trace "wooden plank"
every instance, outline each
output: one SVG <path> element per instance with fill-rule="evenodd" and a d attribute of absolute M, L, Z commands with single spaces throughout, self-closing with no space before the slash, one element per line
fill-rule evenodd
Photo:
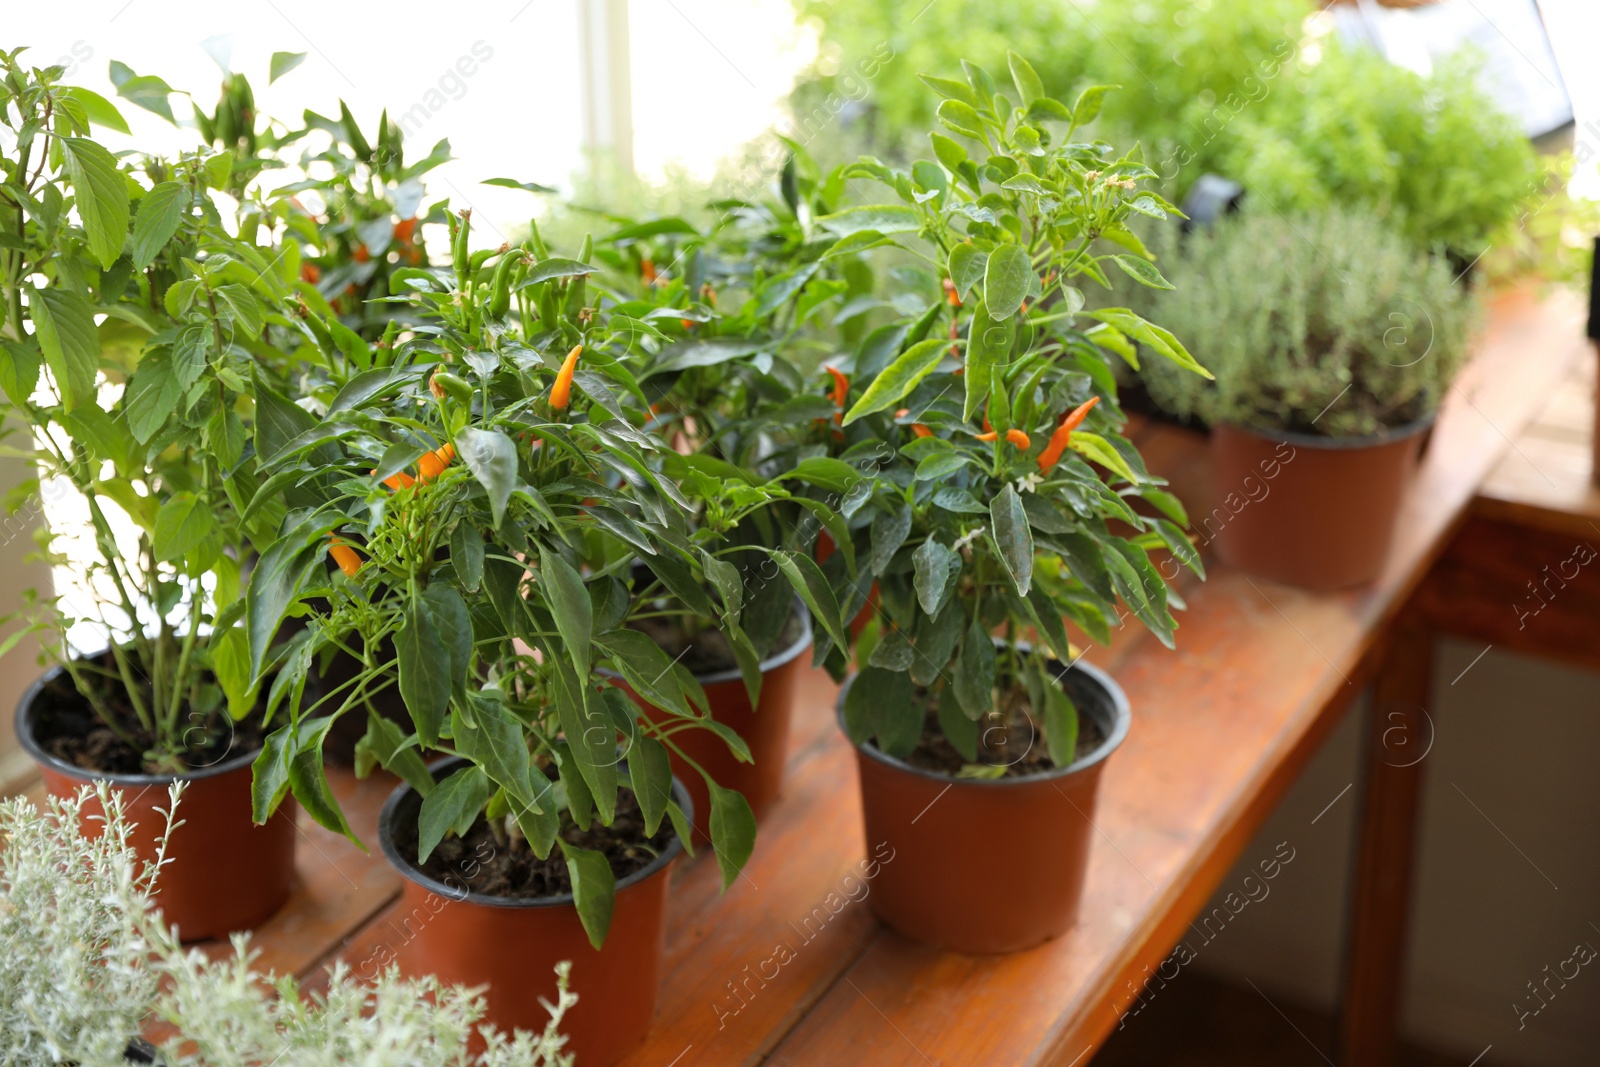
<path fill-rule="evenodd" d="M 1576 533 L 1473 516 L 1464 525 L 1418 595 L 1418 607 L 1434 628 L 1504 650 L 1555 658 L 1581 668 L 1600 670 L 1600 549 L 1600 532 L 1583 527 Z"/>
<path fill-rule="evenodd" d="M 1387 1067 L 1392 1059 L 1402 1002 L 1407 922 L 1414 874 L 1415 847 L 1421 803 L 1424 760 L 1433 735 L 1428 713 L 1433 661 L 1433 637 L 1420 621 L 1409 617 L 1396 627 L 1383 650 L 1368 711 L 1363 750 L 1357 848 L 1349 904 L 1350 913 L 1339 1030 L 1339 1062 L 1350 1067 Z"/>

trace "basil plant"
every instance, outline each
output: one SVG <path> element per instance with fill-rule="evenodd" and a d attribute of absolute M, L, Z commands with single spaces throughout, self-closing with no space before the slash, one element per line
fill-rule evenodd
<path fill-rule="evenodd" d="M 130 753 L 142 771 L 169 774 L 216 762 L 234 740 L 229 716 L 242 719 L 256 704 L 242 633 L 231 625 L 242 609 L 243 565 L 255 529 L 241 513 L 258 486 L 258 464 L 248 447 L 252 366 L 281 374 L 285 347 L 300 328 L 290 317 L 293 271 L 274 248 L 253 243 L 258 225 L 241 226 L 239 217 L 270 221 L 272 210 L 247 200 L 236 217 L 224 217 L 211 192 L 229 187 L 233 156 L 202 151 L 172 161 L 114 154 L 93 138 L 94 127 L 126 133 L 128 126 L 113 104 L 89 90 L 59 84 L 62 67 L 26 68 L 17 51 L 0 54 L 0 227 L 8 237 L 1 243 L 0 380 L 18 452 L 37 463 L 42 478 L 77 491 L 88 513 L 88 530 L 51 530 L 47 558 L 83 568 L 91 594 L 84 618 L 75 617 L 63 603 L 42 603 L 30 620 L 98 718 Z M 66 637 L 80 622 L 110 643 L 104 656 L 74 656 Z M 28 479 L 10 505 L 41 492 L 41 479 Z M 118 535 L 119 512 L 132 534 Z"/>
<path fill-rule="evenodd" d="M 1173 643 L 1176 563 L 1164 572 L 1151 557 L 1162 549 L 1201 574 L 1181 506 L 1145 468 L 1135 448 L 1121 435 L 1112 358 L 1137 366 L 1139 353 L 1206 375 L 1174 335 L 1122 307 L 1087 308 L 1083 285 L 1107 286 L 1109 270 L 1156 288 L 1168 286 L 1127 224 L 1134 215 L 1165 217 L 1177 209 L 1139 184 L 1156 176 L 1136 158 L 1073 136 L 1096 116 L 1108 86 L 1086 88 L 1071 107 L 1044 95 L 1030 65 L 1012 54 L 1013 101 L 979 67 L 966 65 L 964 80 L 923 77 L 942 98 L 933 155 L 903 171 L 868 158 L 844 167 L 845 177 L 871 179 L 890 195 L 882 202 L 854 206 L 817 220 L 836 237 L 835 251 L 871 248 L 915 265 L 900 274 L 921 281 L 920 310 L 874 331 L 835 365 L 828 384 L 846 407 L 833 453 L 861 472 L 840 508 L 854 532 L 855 557 L 878 586 L 877 624 L 855 649 L 862 666 L 843 711 L 852 738 L 905 758 L 943 738 L 970 774 L 998 776 L 1018 757 L 987 746 L 1024 719 L 1041 728 L 1050 764 L 1073 762 L 1080 721 L 1058 678 L 1074 658 L 1066 623 L 1103 642 L 1129 610 L 1165 644 Z"/>

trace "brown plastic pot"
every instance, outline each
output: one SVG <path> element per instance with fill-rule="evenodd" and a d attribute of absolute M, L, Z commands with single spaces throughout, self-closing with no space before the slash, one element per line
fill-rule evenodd
<path fill-rule="evenodd" d="M 401 970 L 411 976 L 434 975 L 443 981 L 473 987 L 486 985 L 487 1022 L 503 1030 L 542 1031 L 549 1017 L 540 999 L 556 1002 L 555 964 L 571 961 L 571 988 L 580 998 L 560 1025 L 579 1063 L 599 1067 L 616 1063 L 644 1041 L 653 1020 L 664 948 L 664 923 L 670 866 L 683 847 L 677 838 L 647 866 L 617 882 L 611 923 L 603 948 L 596 951 L 589 942 L 570 894 L 545 898 L 507 898 L 478 893 L 431 878 L 402 856 L 396 844 L 396 827 L 417 820 L 422 798 L 407 784 L 392 792 L 380 815 L 379 838 L 385 858 L 402 877 L 401 910 L 408 939 L 395 955 Z M 437 780 L 463 764 L 453 757 L 432 765 Z M 673 781 L 674 800 L 688 813 L 692 803 L 681 782 Z"/>
<path fill-rule="evenodd" d="M 129 837 L 140 860 L 154 861 L 169 802 L 169 785 L 175 778 L 187 784 L 176 816 L 181 823 L 169 836 L 166 859 L 156 882 L 156 904 L 185 941 L 213 939 L 255 927 L 273 915 L 288 898 L 293 887 L 297 807 L 290 796 L 263 826 L 252 824 L 252 764 L 259 750 L 231 757 L 215 765 L 176 776 L 95 773 L 68 763 L 46 751 L 37 734 L 52 714 L 48 688 L 66 673 L 59 665 L 37 680 L 19 701 L 16 722 L 18 740 L 39 766 L 49 796 L 64 798 L 101 779 L 123 798 L 125 814 L 135 825 Z M 93 837 L 101 833 L 100 804 L 93 799 L 83 807 L 84 829 Z"/>
<path fill-rule="evenodd" d="M 1088 862 L 1098 781 L 1106 759 L 1125 739 L 1131 721 L 1126 695 L 1107 674 L 1081 661 L 1066 671 L 1051 665 L 1081 713 L 1098 723 L 1105 741 L 1071 766 L 1036 775 L 990 780 L 960 779 L 911 765 L 868 744 L 856 747 L 867 847 L 882 863 L 866 900 L 885 924 L 916 941 L 969 954 L 997 954 L 1027 949 L 1063 934 L 1075 923 Z M 837 712 L 843 729 L 843 706 L 853 675 L 839 693 Z"/>
<path fill-rule="evenodd" d="M 762 682 L 758 704 L 753 707 L 741 674 L 737 669 L 695 676 L 705 690 L 713 719 L 733 730 L 749 747 L 753 762 L 740 762 L 720 737 L 708 729 L 685 729 L 672 734 L 672 740 L 719 785 L 742 794 L 759 820 L 781 794 L 787 755 L 787 743 L 798 681 L 808 667 L 804 655 L 814 640 L 808 611 L 797 602 L 796 607 L 804 626 L 798 639 L 761 662 Z M 694 804 L 696 834 L 709 841 L 709 793 L 703 777 L 677 754 L 669 750 L 674 775 L 684 784 Z M 668 722 L 676 718 L 643 700 L 618 677 L 617 681 L 653 722 Z"/>
<path fill-rule="evenodd" d="M 1212 446 L 1215 507 L 1209 516 L 1193 516 L 1193 524 L 1204 540 L 1215 539 L 1220 557 L 1230 565 L 1253 574 L 1317 592 L 1329 592 L 1366 584 L 1379 575 L 1387 557 L 1407 482 L 1415 467 L 1421 443 L 1432 422 L 1431 417 L 1379 435 L 1357 438 L 1332 438 L 1219 424 L 1213 429 Z"/>

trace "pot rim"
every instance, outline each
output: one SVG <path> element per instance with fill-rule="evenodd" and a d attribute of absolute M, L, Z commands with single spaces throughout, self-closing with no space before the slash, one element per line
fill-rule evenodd
<path fill-rule="evenodd" d="M 99 780 L 124 787 L 155 786 L 176 781 L 192 782 L 231 773 L 252 765 L 263 749 L 259 746 L 210 766 L 173 774 L 115 773 L 89 770 L 67 762 L 45 750 L 34 735 L 36 720 L 33 704 L 42 698 L 46 686 L 67 672 L 65 667 L 58 663 L 36 679 L 19 698 L 14 721 L 18 742 L 31 758 L 43 768 L 88 784 Z"/>
<path fill-rule="evenodd" d="M 1349 450 L 1382 446 L 1410 438 L 1429 430 L 1437 420 L 1438 410 L 1436 409 L 1416 420 L 1369 435 L 1357 436 L 1331 436 L 1279 429 L 1232 422 L 1217 423 L 1217 428 L 1225 428 L 1273 441 L 1280 441 L 1303 447 L 1330 450 Z"/>
<path fill-rule="evenodd" d="M 1051 677 L 1058 681 L 1071 671 L 1081 671 L 1105 693 L 1111 705 L 1111 722 L 1102 743 L 1089 753 L 1065 767 L 1058 767 L 1042 773 L 992 779 L 962 778 L 919 767 L 868 744 L 852 745 L 857 752 L 905 773 L 954 785 L 991 789 L 1016 788 L 1057 779 L 1087 770 L 1104 761 L 1125 740 L 1131 725 L 1131 707 L 1125 693 L 1107 672 L 1087 662 L 1080 656 Z M 853 672 L 840 688 L 835 708 L 840 729 L 846 733 L 844 721 L 844 700 L 858 673 Z M 1052 659 L 1049 663 L 1059 666 L 1059 660 Z M 1018 648 L 1026 648 L 1025 643 L 1018 642 Z"/>
<path fill-rule="evenodd" d="M 814 637 L 811 616 L 803 601 L 796 597 L 793 604 L 802 621 L 802 634 L 789 646 L 771 654 L 759 663 L 759 671 L 764 675 L 787 664 L 799 656 L 812 644 Z M 696 681 L 703 686 L 742 680 L 742 672 L 736 667 L 725 670 L 693 675 Z M 597 668 L 596 673 L 609 679 L 623 679 L 621 674 L 606 668 Z"/>
<path fill-rule="evenodd" d="M 765 674 L 785 665 L 799 656 L 812 644 L 814 637 L 811 616 L 803 601 L 796 597 L 793 604 L 802 622 L 802 633 L 790 646 L 772 653 L 759 664 L 760 673 Z M 693 676 L 703 686 L 742 679 L 742 672 L 735 667 L 730 669 Z"/>
<path fill-rule="evenodd" d="M 468 902 L 488 907 L 516 909 L 575 906 L 575 896 L 570 892 L 556 896 L 509 898 L 452 887 L 422 872 L 400 854 L 392 829 L 400 805 L 414 790 L 410 784 L 402 781 L 390 794 L 380 812 L 377 834 L 382 852 L 389 865 L 402 877 L 451 902 Z M 684 848 L 682 840 L 674 832 L 667 847 L 647 865 L 615 882 L 614 892 L 618 893 L 663 871 Z M 692 826 L 693 822 L 693 803 L 683 784 L 675 775 L 672 780 L 673 799 L 677 801 Z M 427 769 L 437 778 L 439 773 L 470 762 L 461 757 L 449 756 L 433 761 Z"/>

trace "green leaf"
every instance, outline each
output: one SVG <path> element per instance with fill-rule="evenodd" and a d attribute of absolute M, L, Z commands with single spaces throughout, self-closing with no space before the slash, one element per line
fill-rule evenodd
<path fill-rule="evenodd" d="M 1084 312 L 1090 317 L 1097 319 L 1155 350 L 1159 354 L 1177 364 L 1210 379 L 1215 377 L 1202 366 L 1170 332 L 1148 321 L 1126 308 L 1100 308 Z"/>
<path fill-rule="evenodd" d="M 810 557 L 792 551 L 768 550 L 771 556 L 805 603 L 816 621 L 839 648 L 849 648 L 839 616 L 839 610 L 835 596 L 820 568 Z"/>
<path fill-rule="evenodd" d="M 710 797 L 709 832 L 721 872 L 724 891 L 730 886 L 753 852 L 756 833 L 756 821 L 747 800 L 739 792 L 724 788 L 707 778 L 706 782 Z"/>
<path fill-rule="evenodd" d="M 562 654 L 570 658 L 579 679 L 586 679 L 590 671 L 593 622 L 592 605 L 582 579 L 578 572 L 557 553 L 541 543 L 539 584 L 562 639 Z"/>
<path fill-rule="evenodd" d="M 254 441 L 257 457 L 275 456 L 300 435 L 315 429 L 319 424 L 317 418 L 273 390 L 257 375 L 254 386 L 256 404 Z"/>
<path fill-rule="evenodd" d="M 564 655 L 557 663 L 553 673 L 555 704 L 559 721 L 573 759 L 590 790 L 603 822 L 609 825 L 614 817 L 618 785 L 617 760 L 617 723 L 608 713 L 599 694 L 595 693 L 588 681 L 588 675 L 574 675 Z"/>
<path fill-rule="evenodd" d="M 551 257 L 534 265 L 514 288 L 519 290 L 556 279 L 585 276 L 597 272 L 600 268 L 574 260 L 557 257 Z"/>
<path fill-rule="evenodd" d="M 178 492 L 164 502 L 157 513 L 152 549 L 158 561 L 168 562 L 182 559 L 209 539 L 219 538 L 221 532 L 211 508 L 192 492 Z"/>
<path fill-rule="evenodd" d="M 1162 276 L 1157 268 L 1147 260 L 1134 256 L 1118 254 L 1111 257 L 1123 271 L 1140 283 L 1151 288 L 1170 290 L 1176 288 Z"/>
<path fill-rule="evenodd" d="M 472 723 L 467 723 L 458 709 L 451 717 L 452 739 L 456 750 L 483 770 L 492 781 L 525 805 L 534 806 L 536 799 L 531 780 L 532 761 L 528 751 L 524 725 L 501 701 L 474 694 L 469 700 L 472 710 Z"/>
<path fill-rule="evenodd" d="M 5 357 L 0 359 L 0 387 L 15 407 L 22 408 L 28 401 L 37 386 L 41 361 L 38 345 L 0 341 L 0 349 L 4 349 Z"/>
<path fill-rule="evenodd" d="M 516 189 L 536 193 L 553 193 L 558 191 L 551 187 L 528 181 L 520 181 L 512 178 L 501 177 L 483 180 L 480 184 Z"/>
<path fill-rule="evenodd" d="M 974 107 L 961 100 L 947 99 L 939 105 L 936 113 L 938 118 L 947 128 L 976 139 L 983 139 L 983 123 Z"/>
<path fill-rule="evenodd" d="M 844 493 L 864 477 L 858 470 L 841 460 L 826 456 L 811 456 L 802 460 L 791 469 L 778 477 L 774 481 L 798 480 L 833 492 Z"/>
<path fill-rule="evenodd" d="M 1026 59 L 1014 52 L 1008 51 L 1007 55 L 1010 72 L 1024 107 L 1028 107 L 1036 100 L 1046 95 L 1040 78 Z"/>
<path fill-rule="evenodd" d="M 100 355 L 100 346 L 91 306 L 83 295 L 75 290 L 48 288 L 29 292 L 31 313 L 37 339 L 45 361 L 53 373 L 65 410 L 70 411 L 79 403 L 95 403 L 95 385 Z"/>
<path fill-rule="evenodd" d="M 997 658 L 993 640 L 975 617 L 969 626 L 962 644 L 953 683 L 951 687 L 962 710 L 969 719 L 975 720 L 994 707 L 994 691 L 997 675 Z"/>
<path fill-rule="evenodd" d="M 423 597 L 428 606 L 436 629 L 443 640 L 439 650 L 447 656 L 449 676 L 453 688 L 464 692 L 469 678 L 473 634 L 471 617 L 463 598 L 445 582 L 434 581 L 424 590 Z"/>
<path fill-rule="evenodd" d="M 450 558 L 456 573 L 464 589 L 470 593 L 477 592 L 483 577 L 485 553 L 484 542 L 480 532 L 464 519 L 458 522 L 451 534 Z"/>
<path fill-rule="evenodd" d="M 942 734 L 968 763 L 976 763 L 978 759 L 977 746 L 980 725 L 974 720 L 967 718 L 956 701 L 949 699 L 948 692 L 942 694 L 936 709 L 937 718 Z"/>
<path fill-rule="evenodd" d="M 159 115 L 176 126 L 176 121 L 167 98 L 175 91 L 163 80 L 154 75 L 137 76 L 121 62 L 112 60 L 110 64 L 110 76 L 119 96 L 146 110 Z"/>
<path fill-rule="evenodd" d="M 503 433 L 469 427 L 462 430 L 454 440 L 457 451 L 467 468 L 487 491 L 493 520 L 497 527 L 501 522 L 509 499 L 519 480 L 515 443 Z"/>
<path fill-rule="evenodd" d="M 77 103 L 82 108 L 85 115 L 93 124 L 125 134 L 129 134 L 130 130 L 124 118 L 112 103 L 98 93 L 78 86 L 68 86 L 57 90 L 60 96 Z"/>
<path fill-rule="evenodd" d="M 69 137 L 58 140 L 69 179 L 72 185 L 77 211 L 83 222 L 90 249 L 103 268 L 108 268 L 120 256 L 127 236 L 130 216 L 130 201 L 127 181 L 110 152 L 96 142 L 84 138 Z"/>
<path fill-rule="evenodd" d="M 857 206 L 817 218 L 816 223 L 830 232 L 842 237 L 868 230 L 884 235 L 899 233 L 914 233 L 920 230 L 923 222 L 921 212 L 910 206 L 891 204 Z"/>
<path fill-rule="evenodd" d="M 1026 596 L 1030 587 L 1034 558 L 1034 546 L 1031 529 L 1021 501 L 1012 485 L 1006 484 L 992 500 L 990 508 L 993 534 L 1003 564 L 1019 595 Z"/>
<path fill-rule="evenodd" d="M 264 824 L 276 810 L 289 789 L 289 758 L 293 750 L 295 726 L 288 724 L 270 733 L 264 741 L 262 750 L 252 765 L 252 820 L 256 825 Z"/>
<path fill-rule="evenodd" d="M 140 200 L 134 221 L 131 248 L 131 259 L 135 268 L 141 270 L 149 266 L 176 232 L 190 204 L 190 195 L 187 188 L 179 182 L 158 183 Z"/>
<path fill-rule="evenodd" d="M 1086 88 L 1080 93 L 1073 107 L 1073 123 L 1077 126 L 1083 126 L 1093 121 L 1099 114 L 1103 105 L 1105 95 L 1110 91 L 1121 88 L 1121 85 L 1095 85 Z"/>
<path fill-rule="evenodd" d="M 1015 339 L 1016 317 L 1007 317 L 995 322 L 987 311 L 985 302 L 979 301 L 974 312 L 967 353 L 965 378 L 966 388 L 963 416 L 969 422 L 979 412 L 990 395 L 994 377 L 998 368 L 1003 368 L 1009 360 L 1011 349 Z"/>
<path fill-rule="evenodd" d="M 858 746 L 874 738 L 881 751 L 903 758 L 914 749 L 921 733 L 921 716 L 917 710 L 911 676 L 904 672 L 869 665 L 854 678 L 846 695 L 844 713 L 847 733 Z"/>
<path fill-rule="evenodd" d="M 370 770 L 369 760 L 374 760 L 403 779 L 426 799 L 436 787 L 436 782 L 413 744 L 407 744 L 408 738 L 396 723 L 369 708 L 367 732 L 356 745 L 357 775 L 364 776 L 363 768 Z"/>
<path fill-rule="evenodd" d="M 996 320 L 1007 319 L 1018 311 L 1026 298 L 1032 276 L 1031 262 L 1027 251 L 1020 245 L 1007 243 L 998 247 L 989 254 L 984 275 L 984 303 L 991 318 Z"/>
<path fill-rule="evenodd" d="M 269 546 L 252 573 L 247 592 L 247 629 L 250 646 L 252 680 L 259 680 L 268 648 L 286 611 L 298 595 L 301 582 L 323 556 L 322 546 L 311 544 L 304 527 L 297 527 Z"/>
<path fill-rule="evenodd" d="M 929 618 L 938 616 L 948 596 L 955 588 L 960 566 L 960 556 L 955 550 L 930 537 L 913 554 L 915 592 L 923 611 Z"/>
<path fill-rule="evenodd" d="M 476 764 L 457 770 L 437 785 L 423 800 L 418 815 L 418 862 L 424 864 L 448 831 L 462 837 L 469 831 L 496 788 L 486 774 Z"/>
<path fill-rule="evenodd" d="M 630 782 L 645 822 L 646 834 L 653 837 L 657 831 L 671 799 L 672 775 L 669 756 L 664 744 L 640 732 L 636 738 L 628 757 Z"/>
<path fill-rule="evenodd" d="M 443 641 L 428 605 L 418 598 L 406 606 L 403 624 L 395 639 L 399 690 L 422 744 L 430 749 L 437 746 L 447 710 L 451 688 L 449 657 L 440 655 Z"/>
<path fill-rule="evenodd" d="M 1027 604 L 1042 635 L 1056 658 L 1065 663 L 1071 659 L 1070 645 L 1060 611 L 1041 587 L 1033 586 L 1027 594 Z"/>
<path fill-rule="evenodd" d="M 335 720 L 329 717 L 320 720 L 318 725 L 302 740 L 300 749 L 291 759 L 289 767 L 289 782 L 296 798 L 319 825 L 346 837 L 353 843 L 365 850 L 349 826 L 342 811 L 333 795 L 325 774 L 321 746 L 323 738 Z"/>
<path fill-rule="evenodd" d="M 967 83 L 947 78 L 919 73 L 918 78 L 944 98 L 959 100 L 975 107 L 979 101 Z"/>
<path fill-rule="evenodd" d="M 941 361 L 950 345 L 947 339 L 937 338 L 922 341 L 908 348 L 876 377 L 844 417 L 844 425 L 849 425 L 866 415 L 892 407 L 912 391 Z"/>
<path fill-rule="evenodd" d="M 664 553 L 645 558 L 644 562 L 671 594 L 698 616 L 708 619 L 715 614 L 715 609 L 706 591 L 696 579 L 688 565 L 673 555 Z"/>
<path fill-rule="evenodd" d="M 687 717 L 694 717 L 671 669 L 673 662 L 658 645 L 646 635 L 636 630 L 624 628 L 605 634 L 598 642 L 609 655 L 612 664 L 638 696 L 656 707 Z"/>
<path fill-rule="evenodd" d="M 1051 677 L 1045 672 L 1044 686 L 1045 706 L 1042 717 L 1047 746 L 1052 760 L 1058 768 L 1070 766 L 1075 760 L 1079 727 L 1079 719 L 1076 707 L 1060 686 L 1059 680 Z"/>
<path fill-rule="evenodd" d="M 612 918 L 615 894 L 615 878 L 606 856 L 601 852 L 584 849 L 558 838 L 566 863 L 573 890 L 575 905 L 591 945 L 598 951 L 603 946 Z"/>
<path fill-rule="evenodd" d="M 269 66 L 269 85 L 275 82 L 281 77 L 299 66 L 307 57 L 307 53 L 280 52 L 272 53 Z"/>
<path fill-rule="evenodd" d="M 1137 483 L 1140 479 L 1117 450 L 1104 437 L 1087 431 L 1074 431 L 1069 442 L 1069 447 L 1093 461 L 1109 469 L 1119 477 L 1131 483 Z"/>
<path fill-rule="evenodd" d="M 873 517 L 870 528 L 870 550 L 867 566 L 874 573 L 882 575 L 909 535 L 913 520 L 913 514 L 910 506 L 901 502 L 891 510 L 879 510 Z"/>
<path fill-rule="evenodd" d="M 965 298 L 975 285 L 984 279 L 988 264 L 989 254 L 979 250 L 969 242 L 963 242 L 956 245 L 951 251 L 948 263 L 949 274 L 959 296 Z"/>
<path fill-rule="evenodd" d="M 962 163 L 969 159 L 966 149 L 958 142 L 938 132 L 930 132 L 929 136 L 932 147 L 939 162 L 950 171 L 956 172 Z"/>

